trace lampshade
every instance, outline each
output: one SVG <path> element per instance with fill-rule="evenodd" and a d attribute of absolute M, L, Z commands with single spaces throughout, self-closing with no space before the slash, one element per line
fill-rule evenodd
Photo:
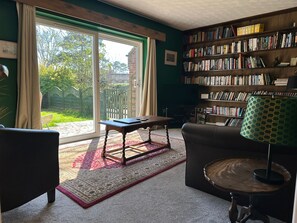
<path fill-rule="evenodd" d="M 297 98 L 292 97 L 274 96 L 252 96 L 249 98 L 247 107 L 240 134 L 244 137 L 251 140 L 268 144 L 267 169 L 255 169 L 254 174 L 255 178 L 260 181 L 269 184 L 282 184 L 284 180 L 282 175 L 276 172 L 272 171 L 271 167 L 272 165 L 271 145 L 278 145 L 296 147 L 297 145 Z"/>
<path fill-rule="evenodd" d="M 297 90 L 297 76 L 292 76 L 288 78 L 287 89 L 288 90 Z"/>
<path fill-rule="evenodd" d="M 248 103 L 240 134 L 244 137 L 252 140 L 265 143 L 278 145 L 293 146 L 297 146 L 297 98 L 289 97 L 278 97 L 264 96 L 251 96 Z"/>

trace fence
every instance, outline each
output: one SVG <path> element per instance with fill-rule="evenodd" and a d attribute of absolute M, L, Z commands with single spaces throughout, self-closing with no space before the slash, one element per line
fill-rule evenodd
<path fill-rule="evenodd" d="M 92 87 L 83 92 L 81 92 L 73 87 L 64 92 L 57 87 L 53 87 L 55 88 L 51 91 L 44 94 L 42 104 L 42 108 L 59 110 L 63 110 L 67 109 L 72 110 L 79 111 L 81 115 L 89 117 L 93 117 L 93 94 Z M 100 91 L 100 119 L 102 120 L 123 118 L 127 118 L 129 113 L 128 104 L 129 103 L 128 96 L 128 86 L 112 86 Z"/>
<path fill-rule="evenodd" d="M 119 87 L 113 87 L 106 89 L 105 90 L 101 92 L 100 99 L 100 114 L 102 120 L 112 119 L 127 118 L 128 116 L 128 86 L 123 86 Z"/>

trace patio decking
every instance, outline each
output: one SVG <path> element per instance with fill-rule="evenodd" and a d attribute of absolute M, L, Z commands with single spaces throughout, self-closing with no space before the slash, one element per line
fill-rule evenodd
<path fill-rule="evenodd" d="M 60 123 L 56 125 L 58 126 L 53 127 L 49 127 L 50 130 L 55 130 L 59 132 L 60 134 L 60 138 L 68 137 L 73 136 L 86 134 L 94 132 L 94 128 L 92 119 L 87 121 L 72 122 L 64 123 Z M 101 131 L 105 131 L 105 127 L 102 125 L 100 129 Z"/>

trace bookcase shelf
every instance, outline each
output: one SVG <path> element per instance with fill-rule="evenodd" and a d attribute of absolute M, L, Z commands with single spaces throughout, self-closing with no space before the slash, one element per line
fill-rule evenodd
<path fill-rule="evenodd" d="M 223 75 L 227 74 L 234 75 L 240 74 L 244 75 L 248 75 L 252 73 L 263 73 L 276 72 L 281 73 L 279 72 L 284 72 L 288 74 L 288 77 L 292 75 L 297 68 L 297 66 L 277 66 L 273 67 L 251 68 L 236 69 L 222 70 L 215 70 L 195 71 L 191 71 L 182 73 L 185 74 L 182 76 L 194 76 L 213 75 Z M 297 58 L 297 54 L 295 51 L 296 56 Z M 296 50 L 297 52 L 297 47 Z"/>
<path fill-rule="evenodd" d="M 222 100 L 208 99 L 200 99 L 203 100 L 205 102 L 209 102 L 224 103 L 228 103 L 233 104 L 231 103 L 237 104 L 241 104 L 246 105 L 247 103 L 246 101 L 242 101 L 228 100 Z"/>
<path fill-rule="evenodd" d="M 186 43 L 185 42 L 184 47 L 188 47 L 200 45 L 206 45 L 216 43 L 220 43 L 236 41 L 244 39 L 247 39 L 255 37 L 261 37 L 276 33 L 282 33 L 293 32 L 297 31 L 297 27 L 286 27 L 288 28 L 283 28 L 266 31 L 255 33 L 237 36 L 228 37 L 214 40 L 204 41 L 190 43 Z M 195 33 L 202 29 L 207 29 L 207 27 L 202 28 L 194 29 L 188 32 L 187 34 L 190 35 Z M 259 15 L 259 19 L 255 19 L 261 22 L 261 19 Z M 250 23 L 254 23 L 251 21 L 250 19 Z M 248 18 L 247 21 L 249 21 Z M 233 22 L 236 23 L 236 21 Z M 290 13 L 293 14 L 295 13 Z"/>
<path fill-rule="evenodd" d="M 229 118 L 233 118 L 242 119 L 244 118 L 240 116 L 236 116 L 224 115 L 213 114 L 210 113 L 206 115 L 209 116 L 220 117 Z"/>
<path fill-rule="evenodd" d="M 251 51 L 243 52 L 232 53 L 220 54 L 209 55 L 193 57 L 184 57 L 184 61 L 197 61 L 211 59 L 222 58 L 226 58 L 231 57 L 235 58 L 239 57 L 240 54 L 249 56 L 250 55 L 259 55 L 275 51 L 295 51 L 297 50 L 297 46 L 292 46 L 294 47 L 288 47 L 271 49 L 267 49 Z"/>
<path fill-rule="evenodd" d="M 200 84 L 199 104 L 197 104 L 198 115 L 206 117 L 204 122 L 210 123 L 223 122 L 228 119 L 233 118 L 244 118 L 240 117 L 212 114 L 206 114 L 205 110 L 217 106 L 224 106 L 224 108 L 240 107 L 246 109 L 247 101 L 207 99 L 201 99 L 201 94 L 207 95 L 212 92 L 240 92 L 266 94 L 270 94 L 287 92 L 286 86 L 278 86 L 274 84 L 275 80 L 285 79 L 293 75 L 297 69 L 296 63 L 297 57 L 297 27 L 293 26 L 297 20 L 297 8 L 279 11 L 272 14 L 262 15 L 189 30 L 184 32 L 184 40 L 191 40 L 192 42 L 184 41 L 183 50 L 183 72 L 182 79 L 185 84 Z M 256 24 L 264 27 L 264 31 L 245 35 L 236 35 L 236 27 L 247 27 Z M 244 85 L 214 85 L 224 83 L 239 83 L 239 82 L 234 82 L 235 78 L 241 78 L 240 83 L 245 83 Z M 279 66 L 279 63 L 289 63 L 290 66 Z M 253 81 L 257 77 L 261 78 L 261 82 Z M 227 38 L 214 39 L 224 35 Z M 263 83 L 263 74 L 264 76 L 264 86 L 257 83 Z M 195 40 L 212 39 L 213 40 L 199 41 Z M 252 81 L 248 79 L 246 78 L 253 78 Z M 228 78 L 232 78 L 230 82 Z"/>

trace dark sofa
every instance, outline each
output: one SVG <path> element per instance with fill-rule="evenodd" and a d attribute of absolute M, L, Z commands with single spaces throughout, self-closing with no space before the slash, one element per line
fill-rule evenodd
<path fill-rule="evenodd" d="M 53 202 L 55 199 L 55 189 L 58 184 L 59 186 L 59 165 L 58 158 L 59 132 L 48 130 L 36 130 L 9 128 L 0 128 L 0 191 L 1 211 L 4 212 L 19 206 L 45 193 L 48 195 L 48 202 Z"/>
<path fill-rule="evenodd" d="M 212 186 L 204 177 L 203 169 L 206 164 L 217 159 L 239 157 L 260 158 L 267 159 L 267 144 L 259 143 L 246 139 L 240 135 L 240 128 L 220 126 L 204 125 L 189 123 L 185 123 L 182 128 L 182 134 L 185 141 L 187 158 L 186 163 L 186 175 L 185 180 L 186 185 L 214 195 L 227 200 L 230 200 L 230 196 L 228 192 L 222 191 Z M 273 161 L 282 165 L 291 173 L 292 178 L 288 186 L 287 186 L 278 192 L 270 196 L 260 196 L 254 197 L 254 204 L 257 209 L 264 213 L 287 222 L 291 222 L 293 209 L 297 160 L 297 148 L 281 147 L 273 147 Z M 239 201 L 241 205 L 248 205 L 248 197 L 240 196 Z"/>

